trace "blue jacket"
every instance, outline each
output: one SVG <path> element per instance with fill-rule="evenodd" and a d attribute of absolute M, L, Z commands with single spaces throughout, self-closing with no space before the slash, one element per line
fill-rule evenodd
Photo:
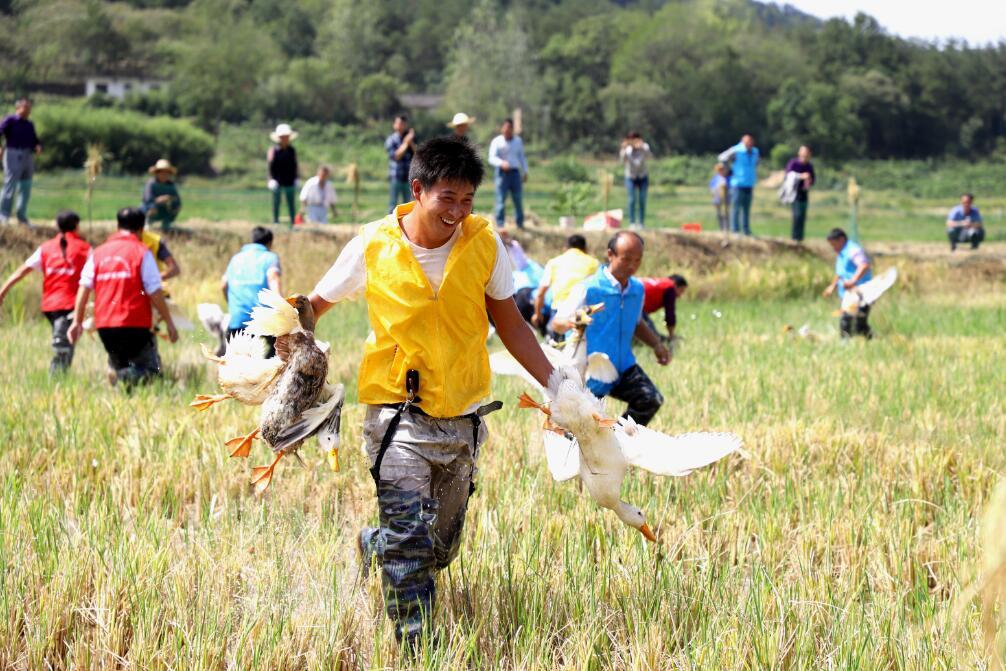
<path fill-rule="evenodd" d="M 631 278 L 623 294 L 620 284 L 613 283 L 606 273 L 607 265 L 601 265 L 593 276 L 584 281 L 586 288 L 586 305 L 604 303 L 604 309 L 593 315 L 593 320 L 586 330 L 586 342 L 588 355 L 594 352 L 601 352 L 608 355 L 620 375 L 637 363 L 632 348 L 634 333 L 641 316 L 644 302 L 644 286 L 637 278 Z M 614 385 L 589 379 L 588 386 L 595 395 L 604 397 Z"/>
<path fill-rule="evenodd" d="M 252 308 L 258 304 L 258 294 L 261 289 L 268 287 L 268 270 L 274 267 L 279 268 L 279 257 L 261 244 L 251 243 L 243 246 L 240 252 L 232 257 L 226 271 L 228 309 L 230 314 L 229 329 L 241 329 L 249 319 Z"/>
<path fill-rule="evenodd" d="M 738 187 L 753 188 L 757 180 L 757 167 L 760 157 L 759 149 L 753 146 L 750 151 L 739 142 L 732 150 L 732 161 L 730 183 L 730 187 Z"/>
<path fill-rule="evenodd" d="M 857 268 L 857 264 L 854 257 L 861 253 L 865 254 L 863 248 L 858 244 L 850 240 L 848 240 L 836 257 L 835 268 L 835 273 L 842 281 L 837 286 L 839 297 L 844 296 L 845 290 L 842 282 L 849 280 L 855 275 Z M 872 269 L 869 268 L 857 284 L 862 284 L 872 279 Z"/>

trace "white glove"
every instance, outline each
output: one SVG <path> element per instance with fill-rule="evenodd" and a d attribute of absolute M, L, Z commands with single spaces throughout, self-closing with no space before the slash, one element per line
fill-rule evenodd
<path fill-rule="evenodd" d="M 275 192 L 278 190 L 279 186 L 278 182 L 274 179 L 268 179 L 267 186 L 270 191 Z"/>

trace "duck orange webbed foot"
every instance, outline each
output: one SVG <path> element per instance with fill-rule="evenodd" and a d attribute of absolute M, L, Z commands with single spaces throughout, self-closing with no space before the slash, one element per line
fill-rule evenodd
<path fill-rule="evenodd" d="M 600 428 L 613 428 L 618 424 L 617 420 L 603 417 L 598 413 L 592 413 L 592 417 L 597 423 Z"/>
<path fill-rule="evenodd" d="M 551 412 L 547 404 L 539 403 L 532 398 L 525 392 L 520 395 L 519 400 L 519 408 L 528 409 L 534 408 L 539 410 L 549 417 Z"/>
<path fill-rule="evenodd" d="M 200 411 L 204 411 L 216 403 L 233 398 L 232 394 L 224 394 L 212 395 L 199 394 L 195 398 L 188 406 L 195 408 Z"/>
<path fill-rule="evenodd" d="M 251 482 L 255 487 L 255 493 L 259 495 L 263 494 L 269 486 L 274 473 L 274 469 L 285 453 L 280 452 L 269 466 L 260 466 L 252 468 L 252 478 Z"/>
<path fill-rule="evenodd" d="M 230 454 L 231 457 L 236 457 L 247 458 L 250 454 L 251 445 L 253 440 L 257 438 L 259 434 L 259 428 L 255 428 L 252 432 L 244 436 L 237 437 L 227 441 L 225 445 L 233 450 Z"/>

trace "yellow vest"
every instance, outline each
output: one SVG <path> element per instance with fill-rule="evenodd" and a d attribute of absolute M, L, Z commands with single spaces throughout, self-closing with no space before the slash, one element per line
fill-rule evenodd
<path fill-rule="evenodd" d="M 372 405 L 400 403 L 406 399 L 405 380 L 407 369 L 417 369 L 420 378 L 419 407 L 430 416 L 444 418 L 462 415 L 490 393 L 490 376 L 486 340 L 488 332 L 485 292 L 495 263 L 497 246 L 492 227 L 484 217 L 469 215 L 461 224 L 461 231 L 448 257 L 441 287 L 436 295 L 400 228 L 398 220 L 412 209 L 414 202 L 399 206 L 389 217 L 366 225 L 362 232 L 366 270 L 365 294 L 372 331 L 366 342 L 359 374 L 359 402 Z"/>
<path fill-rule="evenodd" d="M 160 248 L 161 240 L 160 236 L 145 229 L 144 229 L 142 233 L 141 241 L 152 253 L 157 263 L 159 269 L 163 270 L 163 263 L 158 258 L 158 253 Z"/>
<path fill-rule="evenodd" d="M 550 269 L 549 275 L 545 279 L 553 293 L 552 305 L 556 306 L 567 299 L 573 287 L 596 272 L 600 264 L 597 259 L 576 248 L 572 248 L 548 262 Z"/>

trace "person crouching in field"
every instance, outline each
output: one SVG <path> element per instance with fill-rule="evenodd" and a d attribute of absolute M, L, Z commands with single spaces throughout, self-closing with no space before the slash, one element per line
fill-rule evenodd
<path fill-rule="evenodd" d="M 144 187 L 141 209 L 146 213 L 148 225 L 159 222 L 162 231 L 168 231 L 179 214 L 182 204 L 181 198 L 174 180 L 177 171 L 167 159 L 159 159 L 148 171 L 152 176 Z"/>
<path fill-rule="evenodd" d="M 822 294 L 828 298 L 837 290 L 841 299 L 847 290 L 872 279 L 871 261 L 860 245 L 848 239 L 843 229 L 834 227 L 825 238 L 837 255 L 835 265 L 835 277 Z M 841 338 L 848 338 L 854 335 L 861 335 L 868 339 L 872 339 L 872 332 L 868 323 L 870 305 L 860 307 L 858 314 L 854 315 L 843 312 L 839 324 Z"/>
<path fill-rule="evenodd" d="M 644 290 L 643 320 L 650 329 L 659 335 L 660 334 L 650 315 L 663 308 L 664 312 L 664 322 L 668 332 L 667 339 L 674 339 L 677 321 L 676 316 L 676 302 L 685 292 L 688 286 L 687 280 L 681 274 L 674 274 L 667 277 L 655 278 L 641 278 Z"/>
<path fill-rule="evenodd" d="M 80 218 L 74 211 L 64 210 L 57 215 L 56 222 L 60 233 L 38 247 L 19 269 L 12 274 L 0 289 L 0 306 L 11 288 L 32 271 L 41 271 L 43 279 L 41 310 L 51 324 L 53 357 L 50 364 L 50 374 L 65 372 L 72 363 L 74 348 L 68 337 L 69 328 L 82 270 L 90 254 L 91 246 L 77 234 Z"/>
<path fill-rule="evenodd" d="M 258 304 L 258 293 L 265 288 L 282 294 L 280 261 L 277 254 L 271 251 L 274 233 L 265 227 L 257 226 L 251 231 L 251 243 L 244 245 L 240 251 L 231 258 L 221 282 L 230 317 L 227 333 L 227 341 L 236 333 L 243 331 L 245 325 L 250 319 L 252 309 Z M 269 344 L 268 358 L 275 355 L 274 338 L 266 337 Z M 220 351 L 217 356 L 222 356 L 224 352 Z"/>
<path fill-rule="evenodd" d="M 958 243 L 970 242 L 971 249 L 977 249 L 985 237 L 982 218 L 978 208 L 973 206 L 973 194 L 966 193 L 961 196 L 960 203 L 951 210 L 947 217 L 946 228 L 951 250 L 955 251 Z"/>
<path fill-rule="evenodd" d="M 612 384 L 593 379 L 587 380 L 587 385 L 598 398 L 609 395 L 629 404 L 624 414 L 642 425 L 648 424 L 663 404 L 663 397 L 637 361 L 632 350 L 633 339 L 638 338 L 652 348 L 659 364 L 666 365 L 671 361 L 671 354 L 658 336 L 643 322 L 644 291 L 642 282 L 634 276 L 642 260 L 644 243 L 637 233 L 621 230 L 609 240 L 607 252 L 608 263 L 602 266 L 591 276 L 576 286 L 559 306 L 552 322 L 552 329 L 561 334 L 573 328 L 576 312 L 587 305 L 604 304 L 603 310 L 594 313 L 585 333 L 587 353 L 601 352 L 608 356 L 620 376 Z"/>
<path fill-rule="evenodd" d="M 82 269 L 69 335 L 70 343 L 76 343 L 83 330 L 84 312 L 92 289 L 94 293 L 94 322 L 107 353 L 110 370 L 110 383 L 121 382 L 128 387 L 160 375 L 162 367 L 153 341 L 151 305 L 156 308 L 166 325 L 169 341 L 177 342 L 177 331 L 161 288 L 161 279 L 153 253 L 141 241 L 146 216 L 140 209 L 129 207 L 117 212 L 118 230 L 103 244 L 96 248 Z"/>
<path fill-rule="evenodd" d="M 410 167 L 411 202 L 397 206 L 391 214 L 369 224 L 349 242 L 309 298 L 319 318 L 339 301 L 363 296 L 367 301 L 371 331 L 359 370 L 359 401 L 367 406 L 363 431 L 377 493 L 380 526 L 361 530 L 357 542 L 365 572 L 373 559 L 381 566 L 386 612 L 395 625 L 396 638 L 412 648 L 430 625 L 435 602 L 435 573 L 448 565 L 458 554 L 469 496 L 473 491 L 479 450 L 487 434 L 482 418 L 499 404 L 481 405 L 490 392 L 490 371 L 486 343 L 490 315 L 506 348 L 544 386 L 553 369 L 514 304 L 512 273 L 506 250 L 489 220 L 472 213 L 474 195 L 483 178 L 483 164 L 474 147 L 463 137 L 432 138 L 418 147 Z"/>

